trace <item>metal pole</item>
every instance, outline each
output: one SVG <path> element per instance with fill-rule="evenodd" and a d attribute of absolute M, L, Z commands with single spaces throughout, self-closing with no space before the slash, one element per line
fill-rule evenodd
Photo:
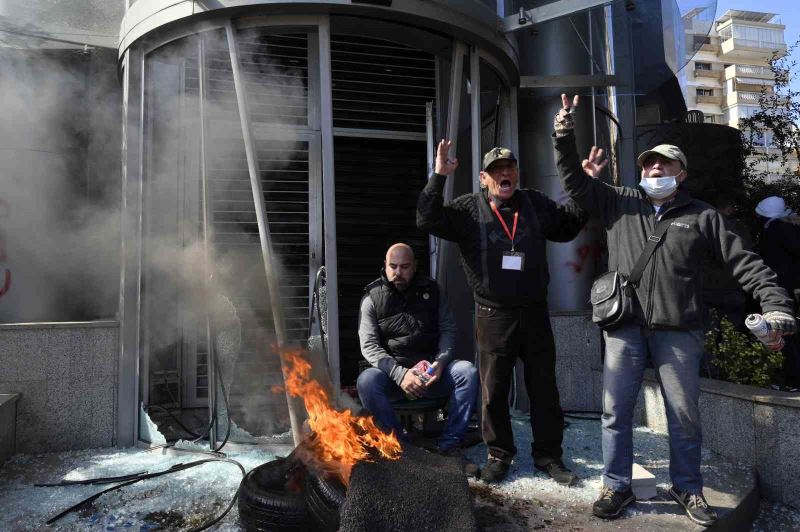
<path fill-rule="evenodd" d="M 457 40 L 454 44 L 451 65 L 449 99 L 448 120 L 446 134 L 446 138 L 452 141 L 451 152 L 454 156 L 457 151 L 457 142 L 463 74 L 463 59 L 466 52 L 466 47 L 464 43 Z M 452 178 L 446 182 L 445 195 L 445 200 L 451 200 L 453 195 L 453 183 Z"/>
<path fill-rule="evenodd" d="M 470 96 L 471 112 L 471 144 L 472 166 L 473 173 L 476 173 L 481 167 L 481 129 L 482 125 L 480 104 L 481 98 L 480 89 L 481 85 L 480 72 L 480 61 L 478 50 L 472 46 L 470 53 L 470 82 L 471 92 Z M 475 192 L 479 191 L 479 185 L 477 179 L 472 178 L 472 191 Z"/>
<path fill-rule="evenodd" d="M 433 114 L 433 102 L 426 102 L 426 134 L 427 164 L 428 176 L 430 177 L 434 170 L 434 151 L 436 148 L 434 137 Z M 435 236 L 429 235 L 429 242 L 430 277 L 437 280 L 438 239 Z"/>
<path fill-rule="evenodd" d="M 280 358 L 282 371 L 286 369 L 282 353 L 287 344 L 282 305 L 280 299 L 279 284 L 269 230 L 257 156 L 253 138 L 246 92 L 244 82 L 241 75 L 239 54 L 233 23 L 229 20 L 225 25 L 237 100 L 254 203 L 265 271 L 278 348 L 281 354 Z M 287 401 L 293 438 L 296 447 L 302 439 L 301 429 L 306 413 L 301 399 L 291 397 L 288 390 L 286 390 Z"/>
<path fill-rule="evenodd" d="M 204 40 L 201 35 L 198 40 L 199 109 L 200 131 L 200 171 L 201 189 L 203 242 L 204 258 L 204 283 L 206 307 L 206 335 L 208 376 L 208 395 L 210 416 L 213 420 L 217 414 L 217 403 L 216 399 L 217 385 L 216 359 L 213 326 L 210 314 L 210 285 L 212 277 L 210 240 L 213 229 L 210 209 L 207 168 L 207 118 L 205 104 L 207 92 L 207 78 L 205 48 Z M 210 423 L 209 442 L 211 449 L 215 448 L 217 440 L 217 421 Z"/>
<path fill-rule="evenodd" d="M 594 76 L 593 35 L 591 10 L 587 10 L 587 17 L 589 48 L 589 53 L 590 75 Z M 593 140 L 593 145 L 597 146 L 597 132 L 595 88 L 591 87 L 592 94 L 591 97 L 592 126 Z"/>

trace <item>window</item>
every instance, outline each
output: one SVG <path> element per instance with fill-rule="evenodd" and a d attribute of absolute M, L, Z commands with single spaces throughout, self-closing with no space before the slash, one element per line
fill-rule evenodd
<path fill-rule="evenodd" d="M 783 30 L 738 24 L 732 24 L 719 31 L 720 36 L 723 41 L 733 38 L 739 40 L 746 41 L 741 44 L 748 46 L 767 47 L 785 43 L 784 39 Z"/>
<path fill-rule="evenodd" d="M 693 48 L 695 49 L 699 49 L 701 45 L 707 44 L 711 44 L 711 40 L 710 37 L 706 36 L 701 36 L 695 35 L 693 39 Z"/>
<path fill-rule="evenodd" d="M 704 117 L 704 123 L 716 123 L 716 120 L 714 115 L 705 114 Z"/>
<path fill-rule="evenodd" d="M 696 95 L 699 96 L 712 96 L 715 94 L 714 93 L 713 89 L 700 88 L 696 88 Z"/>
<path fill-rule="evenodd" d="M 712 71 L 712 66 L 710 63 L 700 62 L 695 62 L 695 69 L 698 70 Z"/>

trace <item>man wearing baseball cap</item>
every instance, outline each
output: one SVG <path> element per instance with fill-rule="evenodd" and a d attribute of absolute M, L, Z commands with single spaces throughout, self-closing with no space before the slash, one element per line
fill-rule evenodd
<path fill-rule="evenodd" d="M 449 158 L 450 141 L 442 140 L 438 146 L 435 170 L 418 200 L 417 225 L 421 230 L 458 244 L 463 268 L 477 304 L 476 326 L 482 399 L 482 435 L 488 449 L 488 460 L 479 477 L 486 482 L 497 482 L 505 478 L 517 450 L 514 444 L 508 402 L 513 369 L 518 357 L 523 363 L 526 389 L 531 400 L 532 450 L 534 466 L 561 484 L 569 485 L 577 478 L 562 461 L 563 418 L 555 375 L 555 348 L 547 304 L 549 276 L 546 255 L 546 241 L 570 241 L 581 231 L 587 219 L 586 213 L 570 201 L 560 206 L 537 190 L 518 188 L 519 174 L 515 155 L 507 148 L 496 147 L 485 154 L 479 176 L 481 188 L 479 192 L 463 195 L 445 205 L 443 190 L 447 176 L 455 172 L 458 162 Z"/>
<path fill-rule="evenodd" d="M 699 372 L 704 343 L 702 294 L 704 257 L 722 265 L 760 305 L 765 319 L 773 329 L 773 338 L 794 333 L 796 326 L 788 293 L 778 286 L 776 274 L 730 230 L 722 214 L 706 203 L 696 200 L 679 186 L 688 176 L 689 162 L 678 146 L 662 144 L 644 152 L 636 160 L 642 171 L 638 187 L 613 187 L 596 178 L 607 163 L 600 148 L 592 147 L 588 160 L 579 161 L 573 130 L 573 109 L 579 104 L 577 95 L 571 102 L 562 94 L 563 109 L 556 115 L 554 141 L 557 165 L 564 188 L 571 198 L 602 222 L 608 234 L 609 269 L 628 279 L 641 256 L 648 258 L 638 283 L 632 286 L 633 313 L 612 328 L 606 327 L 603 387 L 602 443 L 604 464 L 602 493 L 593 506 L 594 515 L 604 518 L 617 518 L 635 498 L 631 489 L 633 454 L 632 430 L 634 409 L 649 354 L 664 396 L 670 442 L 670 495 L 681 505 L 691 520 L 706 527 L 716 522 L 716 515 L 703 496 L 703 480 L 700 472 L 702 439 L 699 406 Z M 648 242 L 652 254 L 643 253 Z"/>

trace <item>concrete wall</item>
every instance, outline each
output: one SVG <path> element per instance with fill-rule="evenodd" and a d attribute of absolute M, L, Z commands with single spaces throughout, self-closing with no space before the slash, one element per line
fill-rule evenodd
<path fill-rule="evenodd" d="M 0 468 L 8 458 L 14 454 L 15 450 L 16 414 L 16 406 L 19 396 L 16 394 L 0 394 Z"/>
<path fill-rule="evenodd" d="M 16 453 L 37 453 L 112 446 L 116 443 L 115 432 L 117 411 L 118 351 L 118 323 L 114 321 L 19 324 L 0 325 L 0 394 L 16 393 L 21 395 L 17 404 L 16 439 Z"/>
<path fill-rule="evenodd" d="M 703 425 L 704 447 L 726 457 L 757 468 L 763 494 L 769 498 L 800 509 L 800 395 L 702 378 L 700 405 Z M 647 370 L 646 378 L 637 407 L 637 422 L 659 432 L 666 433 L 667 429 L 663 400 L 652 370 Z"/>
<path fill-rule="evenodd" d="M 552 312 L 551 320 L 556 346 L 556 372 L 562 407 L 565 410 L 598 410 L 600 405 L 599 401 L 602 391 L 602 382 L 594 377 L 593 370 L 602 370 L 601 351 L 601 337 L 599 329 L 591 322 L 591 314 L 587 312 Z M 523 411 L 529 411 L 529 402 L 525 389 L 521 364 L 518 361 L 517 374 L 517 408 Z"/>

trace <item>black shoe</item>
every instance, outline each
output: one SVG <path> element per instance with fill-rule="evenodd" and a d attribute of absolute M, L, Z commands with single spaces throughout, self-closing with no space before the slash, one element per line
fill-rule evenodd
<path fill-rule="evenodd" d="M 465 458 L 464 457 L 462 464 L 462 469 L 464 473 L 467 478 L 479 479 L 481 474 L 481 470 L 476 464 Z"/>
<path fill-rule="evenodd" d="M 717 515 L 710 507 L 702 494 L 694 494 L 687 492 L 682 492 L 672 486 L 669 491 L 670 496 L 683 507 L 687 515 L 691 521 L 704 526 L 710 526 L 715 523 L 717 519 Z"/>
<path fill-rule="evenodd" d="M 606 519 L 613 519 L 619 517 L 626 506 L 636 501 L 635 496 L 630 488 L 625 491 L 615 491 L 611 488 L 607 487 L 603 487 L 599 498 L 593 503 L 592 512 L 595 516 Z"/>
<path fill-rule="evenodd" d="M 488 483 L 501 482 L 507 475 L 510 467 L 510 463 L 495 457 L 489 456 L 487 463 L 481 471 L 480 469 L 480 479 Z"/>
<path fill-rule="evenodd" d="M 534 467 L 538 470 L 544 472 L 559 484 L 567 486 L 571 485 L 578 478 L 575 474 L 565 467 L 565 465 L 560 461 L 554 461 L 542 466 L 534 464 Z"/>

